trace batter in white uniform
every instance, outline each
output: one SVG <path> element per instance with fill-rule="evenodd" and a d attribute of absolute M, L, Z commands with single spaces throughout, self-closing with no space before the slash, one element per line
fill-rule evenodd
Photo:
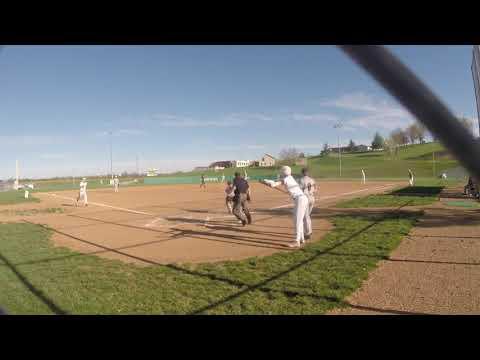
<path fill-rule="evenodd" d="M 116 175 L 113 181 L 114 189 L 115 193 L 116 192 L 120 191 L 118 190 L 119 188 L 119 180 L 117 176 Z"/>
<path fill-rule="evenodd" d="M 312 231 L 311 225 L 311 221 L 308 209 L 309 203 L 307 196 L 305 195 L 296 181 L 291 175 L 291 168 L 287 166 L 283 166 L 280 171 L 280 181 L 264 180 L 264 183 L 268 184 L 271 187 L 276 187 L 282 185 L 284 185 L 294 202 L 294 209 L 293 211 L 296 236 L 294 243 L 289 245 L 289 247 L 298 247 L 305 242 L 305 234 L 310 235 Z"/>
<path fill-rule="evenodd" d="M 80 183 L 80 187 L 79 194 L 76 201 L 76 206 L 78 206 L 78 201 L 82 199 L 84 203 L 85 206 L 88 206 L 87 191 L 87 183 L 86 178 L 83 178 L 81 182 Z"/>

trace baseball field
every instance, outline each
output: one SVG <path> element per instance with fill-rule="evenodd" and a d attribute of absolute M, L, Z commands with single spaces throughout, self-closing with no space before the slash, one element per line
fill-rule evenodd
<path fill-rule="evenodd" d="M 362 214 L 354 209 L 332 207 L 350 199 L 386 192 L 405 186 L 405 181 L 344 182 L 319 181 L 318 205 L 312 215 L 314 234 L 311 241 L 299 251 L 284 246 L 292 241 L 294 228 L 291 215 L 291 201 L 287 195 L 256 183 L 252 183 L 252 202 L 253 224 L 244 227 L 226 212 L 222 184 L 208 184 L 205 190 L 196 185 L 171 185 L 126 187 L 116 194 L 111 188 L 89 190 L 89 207 L 74 207 L 76 191 L 34 192 L 34 201 L 0 207 L 0 281 L 4 290 L 0 293 L 0 303 L 12 314 L 268 314 L 322 313 L 343 306 L 342 300 L 358 287 L 380 259 L 396 247 L 415 221 L 416 213 L 397 213 Z M 380 257 L 339 257 L 338 253 L 361 252 L 368 249 Z"/>
<path fill-rule="evenodd" d="M 249 204 L 254 223 L 244 227 L 233 215 L 228 214 L 225 202 L 224 183 L 207 182 L 206 188 L 199 187 L 199 173 L 183 173 L 187 183 L 174 183 L 178 178 L 159 177 L 150 185 L 142 179 L 123 179 L 118 194 L 104 181 L 94 178 L 88 180 L 88 206 L 75 206 L 79 183 L 65 179 L 37 181 L 27 200 L 23 191 L 0 192 L 0 306 L 12 314 L 323 314 L 354 306 L 347 299 L 359 290 L 379 264 L 390 256 L 414 228 L 427 209 L 439 200 L 439 194 L 445 187 L 452 188 L 463 182 L 462 173 L 456 174 L 457 161 L 447 158 L 434 165 L 437 171 L 448 169 L 449 179 L 432 178 L 432 152 L 443 151 L 437 143 L 405 147 L 395 159 L 383 153 L 343 155 L 344 179 L 334 178 L 339 166 L 335 156 L 309 158 L 309 166 L 317 181 L 316 205 L 312 214 L 313 236 L 301 249 L 288 248 L 294 238 L 293 205 L 288 195 L 259 183 L 256 177 L 273 176 L 275 169 L 248 169 L 253 198 Z M 408 187 L 406 168 L 412 168 L 417 176 L 414 187 Z M 362 169 L 376 176 L 363 183 L 358 173 Z M 221 174 L 212 172 L 206 176 L 216 178 Z M 227 179 L 233 169 L 224 172 Z M 398 173 L 389 171 L 394 166 Z"/>

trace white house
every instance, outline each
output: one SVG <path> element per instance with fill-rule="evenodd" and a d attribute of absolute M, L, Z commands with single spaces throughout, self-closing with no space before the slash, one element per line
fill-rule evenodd
<path fill-rule="evenodd" d="M 245 167 L 249 167 L 251 165 L 251 161 L 249 160 L 234 160 L 234 167 L 239 168 Z"/>
<path fill-rule="evenodd" d="M 147 170 L 147 177 L 157 176 L 158 174 L 158 169 L 152 168 L 148 169 Z"/>

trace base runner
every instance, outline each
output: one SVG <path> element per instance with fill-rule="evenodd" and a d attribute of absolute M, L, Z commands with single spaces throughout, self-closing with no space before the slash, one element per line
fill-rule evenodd
<path fill-rule="evenodd" d="M 228 211 L 229 214 L 233 214 L 233 210 L 234 200 L 235 193 L 234 192 L 235 188 L 232 183 L 231 181 L 227 181 L 227 187 L 225 188 L 226 198 L 226 204 Z"/>
<path fill-rule="evenodd" d="M 115 176 L 114 180 L 113 181 L 114 188 L 114 192 L 118 192 L 119 190 L 119 181 L 118 176 Z"/>
<path fill-rule="evenodd" d="M 78 202 L 81 200 L 83 200 L 84 204 L 84 206 L 88 206 L 87 189 L 87 182 L 86 178 L 83 178 L 80 184 L 79 194 L 76 200 L 76 206 L 78 206 Z"/>

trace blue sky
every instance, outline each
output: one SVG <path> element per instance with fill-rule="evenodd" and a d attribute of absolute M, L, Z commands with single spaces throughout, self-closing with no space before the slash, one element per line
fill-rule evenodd
<path fill-rule="evenodd" d="M 15 176 L 15 159 L 20 160 L 21 176 L 35 177 L 92 175 L 110 172 L 108 131 L 112 131 L 114 172 L 135 170 L 137 155 L 142 170 L 153 166 L 164 172 L 187 170 L 218 160 L 257 159 L 266 152 L 276 155 L 282 148 L 293 146 L 309 154 L 317 154 L 325 143 L 336 145 L 338 133 L 343 144 L 352 139 L 357 143 L 370 143 L 376 130 L 385 135 L 395 128 L 407 126 L 414 120 L 398 103 L 334 46 L 7 46 L 0 53 L 0 119 L 2 126 L 0 137 L 0 179 Z M 471 46 L 388 46 L 440 95 L 455 113 L 477 120 L 471 70 Z M 345 124 L 340 132 L 332 127 L 339 119 Z"/>

